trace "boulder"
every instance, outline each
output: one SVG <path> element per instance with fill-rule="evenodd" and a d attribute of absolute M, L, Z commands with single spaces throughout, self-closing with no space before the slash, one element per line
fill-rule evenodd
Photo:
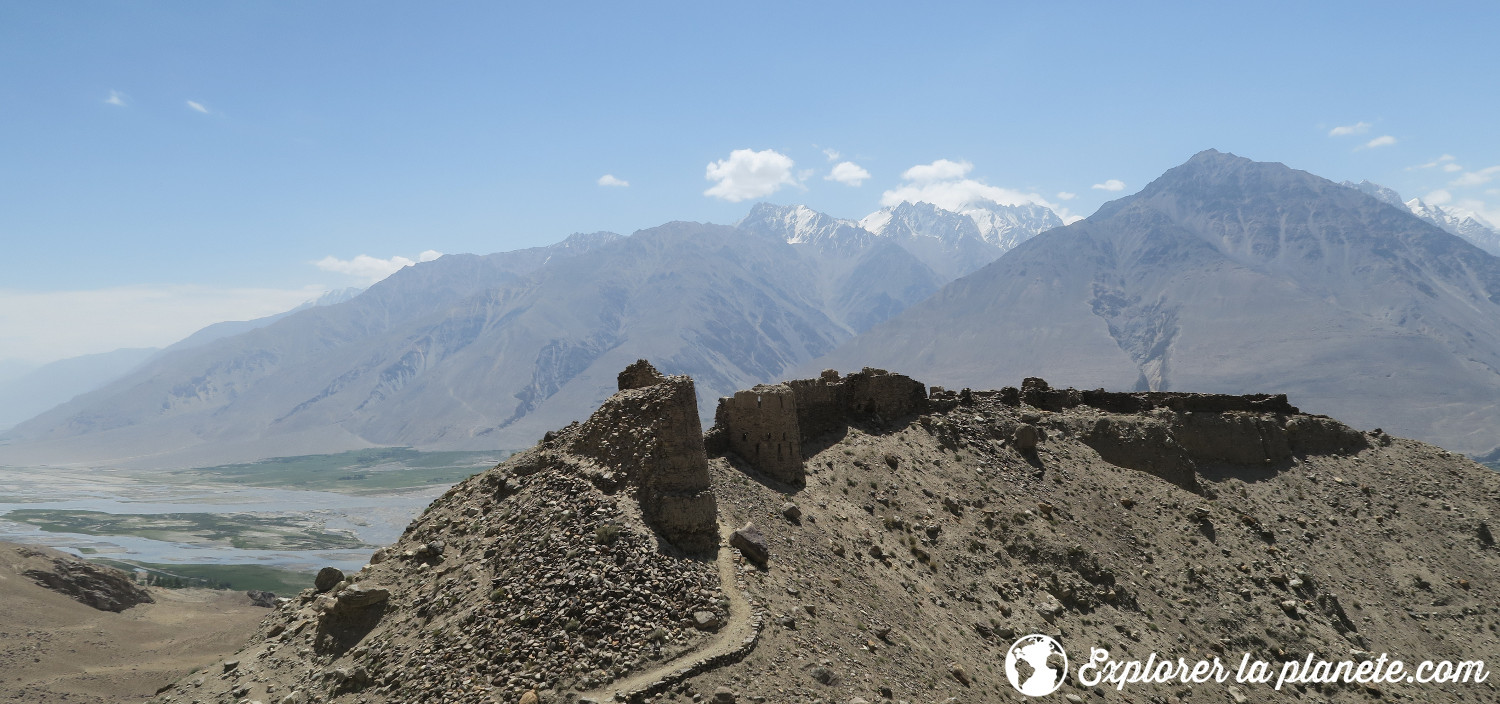
<path fill-rule="evenodd" d="M 317 593 L 324 593 L 334 588 L 339 582 L 344 581 L 345 577 L 344 573 L 340 570 L 334 567 L 329 566 L 321 569 L 317 574 L 315 578 L 314 586 Z"/>
<path fill-rule="evenodd" d="M 762 567 L 766 567 L 769 557 L 769 551 L 765 538 L 753 523 L 747 523 L 745 526 L 732 532 L 729 539 L 730 546 L 738 548 L 746 559 Z"/>
<path fill-rule="evenodd" d="M 1023 453 L 1029 453 L 1035 451 L 1038 439 L 1038 433 L 1036 427 L 1028 423 L 1024 423 L 1017 426 L 1013 433 L 1013 443 L 1016 449 Z"/>
<path fill-rule="evenodd" d="M 386 588 L 370 586 L 363 584 L 353 584 L 346 588 L 338 594 L 336 608 L 341 610 L 363 608 L 387 601 L 391 593 Z"/>

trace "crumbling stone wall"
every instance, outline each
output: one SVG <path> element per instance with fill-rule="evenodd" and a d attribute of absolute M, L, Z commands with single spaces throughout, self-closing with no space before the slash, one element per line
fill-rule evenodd
<path fill-rule="evenodd" d="M 724 428 L 729 448 L 764 473 L 780 481 L 797 484 L 805 480 L 796 396 L 791 387 L 784 384 L 758 385 L 752 389 L 737 392 L 734 396 L 720 399 L 715 422 Z"/>
<path fill-rule="evenodd" d="M 688 376 L 663 376 L 643 359 L 630 366 L 619 378 L 620 391 L 608 398 L 586 422 L 566 429 L 556 440 L 569 451 L 605 466 L 634 491 L 645 519 L 675 546 L 691 552 L 711 550 L 718 542 L 716 503 L 710 488 L 710 479 L 693 381 Z"/>
<path fill-rule="evenodd" d="M 1050 412 L 1076 411 L 1058 420 L 1111 464 L 1147 472 L 1190 490 L 1198 490 L 1197 467 L 1212 464 L 1251 466 L 1278 466 L 1296 455 L 1356 451 L 1369 445 L 1365 435 L 1327 417 L 1304 414 L 1289 403 L 1285 394 L 1234 395 L 1169 392 L 1109 392 L 1102 390 L 1053 389 L 1041 378 L 1026 378 L 1019 390 L 1009 386 L 998 393 L 1002 404 L 1024 405 Z M 957 404 L 961 394 L 934 393 L 935 405 Z"/>
<path fill-rule="evenodd" d="M 720 399 L 712 432 L 720 437 L 728 448 L 758 470 L 781 481 L 797 484 L 805 480 L 801 442 L 839 430 L 855 422 L 883 423 L 925 411 L 927 407 L 926 386 L 906 376 L 868 367 L 842 378 L 836 370 L 826 370 L 816 379 L 795 380 L 773 385 L 763 385 Z M 791 444 L 784 453 L 779 445 L 783 442 Z"/>
<path fill-rule="evenodd" d="M 1019 393 L 1009 387 L 1001 390 L 1001 398 L 1011 403 L 1017 400 L 1038 409 L 1058 412 L 1079 406 L 1086 406 L 1113 413 L 1143 413 L 1158 409 L 1166 409 L 1178 412 L 1224 413 L 1232 411 L 1296 415 L 1301 412 L 1289 403 L 1285 394 L 1260 394 L 1238 395 L 1175 392 L 1109 392 L 1104 390 L 1052 389 L 1043 378 L 1025 378 Z"/>

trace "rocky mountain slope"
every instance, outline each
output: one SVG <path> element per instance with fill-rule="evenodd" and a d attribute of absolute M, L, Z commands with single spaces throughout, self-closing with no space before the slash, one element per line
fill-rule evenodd
<path fill-rule="evenodd" d="M 1021 702 L 1005 671 L 1006 651 L 1018 637 L 1037 632 L 1057 639 L 1073 659 L 1058 700 L 1156 703 L 1168 701 L 1475 702 L 1495 700 L 1497 682 L 1273 685 L 1236 683 L 1081 685 L 1076 670 L 1097 647 L 1120 659 L 1172 658 L 1299 662 L 1311 654 L 1332 660 L 1497 660 L 1499 561 L 1494 535 L 1500 475 L 1442 449 L 1299 412 L 1283 396 L 1055 390 L 1037 378 L 994 392 L 944 391 L 878 369 L 754 387 L 718 402 L 715 427 L 699 439 L 692 381 L 636 364 L 618 376 L 618 391 L 587 421 L 549 434 L 539 445 L 453 488 L 357 574 L 322 573 L 317 587 L 283 603 L 235 656 L 175 683 L 156 702 L 570 702 L 574 701 L 849 702 Z M 722 539 L 700 542 L 712 524 Z"/>
<path fill-rule="evenodd" d="M 1139 193 L 1108 204 L 1088 219 L 1034 237 L 996 261 L 800 369 L 865 364 L 917 370 L 935 383 L 982 388 L 1033 374 L 1081 387 L 1200 390 L 1237 393 L 1262 389 L 1288 393 L 1298 405 L 1336 416 L 1361 428 L 1382 428 L 1476 455 L 1496 448 L 1500 407 L 1500 259 L 1369 195 L 1290 168 L 1207 150 L 1163 175 Z"/>

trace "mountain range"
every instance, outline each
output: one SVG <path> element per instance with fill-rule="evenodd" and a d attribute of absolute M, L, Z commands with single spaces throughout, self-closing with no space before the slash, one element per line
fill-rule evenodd
<path fill-rule="evenodd" d="M 1136 194 L 1111 202 L 1087 219 L 1040 235 L 804 368 L 869 365 L 918 370 L 933 384 L 985 388 L 1036 376 L 1083 388 L 1238 392 L 1255 389 L 1287 393 L 1300 407 L 1478 454 L 1496 448 L 1500 419 L 1500 259 L 1389 202 L 1298 170 L 1208 150 L 1169 171 Z"/>
<path fill-rule="evenodd" d="M 1500 256 L 1500 229 L 1476 213 L 1456 208 L 1445 208 L 1436 204 L 1427 203 L 1418 198 L 1404 200 L 1395 190 L 1367 181 L 1356 183 L 1345 181 L 1341 185 L 1357 189 L 1391 205 L 1406 208 L 1419 218 L 1435 225 L 1446 231 L 1461 237 L 1491 254 Z"/>
<path fill-rule="evenodd" d="M 1302 406 L 1475 454 L 1493 450 L 1500 385 L 1500 260 L 1365 186 L 1348 188 L 1279 164 L 1259 163 L 1210 150 L 1069 227 L 1042 206 L 977 203 L 955 212 L 926 203 L 900 203 L 856 221 L 832 217 L 801 206 L 756 205 L 735 227 L 677 222 L 626 235 L 579 233 L 555 245 L 488 255 L 451 255 L 406 268 L 349 300 L 292 313 L 264 325 L 167 349 L 124 376 L 45 412 L 0 436 L 0 463 L 92 462 L 161 466 L 215 463 L 392 444 L 439 450 L 528 447 L 543 433 L 580 418 L 611 392 L 619 368 L 647 357 L 665 372 L 695 377 L 703 418 L 711 418 L 716 397 L 797 372 L 884 365 L 946 386 L 999 387 L 1036 375 L 1081 388 L 1287 391 Z"/>

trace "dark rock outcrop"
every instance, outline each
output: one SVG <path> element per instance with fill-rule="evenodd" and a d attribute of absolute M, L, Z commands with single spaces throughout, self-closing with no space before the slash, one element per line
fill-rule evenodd
<path fill-rule="evenodd" d="M 127 574 L 119 570 L 65 557 L 53 558 L 51 569 L 30 569 L 21 573 L 39 585 L 68 596 L 95 609 L 114 612 L 121 612 L 141 603 L 154 603 L 154 600 L 146 590 L 136 585 Z"/>

